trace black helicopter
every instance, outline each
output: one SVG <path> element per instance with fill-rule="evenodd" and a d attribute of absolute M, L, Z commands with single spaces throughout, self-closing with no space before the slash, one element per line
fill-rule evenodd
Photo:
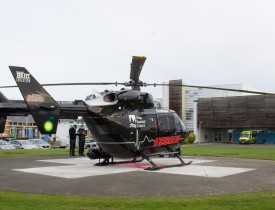
<path fill-rule="evenodd" d="M 81 115 L 99 145 L 99 149 L 92 148 L 88 150 L 87 154 L 90 159 L 98 159 L 99 161 L 96 165 L 102 165 L 115 164 L 129 162 L 138 162 L 146 159 L 152 166 L 145 169 L 149 170 L 158 170 L 162 168 L 189 165 L 192 161 L 184 162 L 180 155 L 180 147 L 187 134 L 187 130 L 178 115 L 173 110 L 158 108 L 154 108 L 154 100 L 152 95 L 146 92 L 141 92 L 139 87 L 148 86 L 158 86 L 167 84 L 146 84 L 139 80 L 140 74 L 146 58 L 142 56 L 133 56 L 131 66 L 130 81 L 123 83 L 79 83 L 39 84 L 33 76 L 23 67 L 9 66 L 17 85 L 18 86 L 2 86 L 0 88 L 19 87 L 25 101 L 9 100 L 0 92 L 0 133 L 4 132 L 5 123 L 7 116 L 27 115 L 31 113 L 41 134 L 55 134 L 56 132 L 59 119 L 76 119 Z M 90 95 L 85 101 L 79 100 L 64 103 L 55 101 L 42 86 L 55 86 L 57 85 L 124 85 L 132 89 L 127 89 L 123 88 L 117 91 L 104 91 L 100 93 Z M 156 155 L 165 153 L 179 158 L 180 164 L 161 166 L 155 164 L 150 157 Z M 254 93 L 259 94 L 267 94 L 260 92 L 239 90 L 200 86 L 180 85 L 181 86 L 207 88 L 212 89 Z M 131 161 L 114 162 L 114 158 L 131 159 Z"/>

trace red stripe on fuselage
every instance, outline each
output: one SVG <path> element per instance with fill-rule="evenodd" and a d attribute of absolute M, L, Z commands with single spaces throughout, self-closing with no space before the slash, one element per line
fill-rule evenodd
<path fill-rule="evenodd" d="M 176 144 L 179 143 L 180 137 L 180 135 L 176 136 L 164 137 L 156 138 L 156 139 L 153 146 L 160 146 L 172 144 Z"/>

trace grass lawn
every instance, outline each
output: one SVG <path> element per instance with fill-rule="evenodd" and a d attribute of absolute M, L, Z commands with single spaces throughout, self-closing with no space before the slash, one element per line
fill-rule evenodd
<path fill-rule="evenodd" d="M 67 149 L 30 149 L 14 149 L 10 150 L 0 150 L 0 158 L 7 158 L 20 157 L 24 157 L 41 156 L 60 156 L 69 155 L 69 150 Z"/>
<path fill-rule="evenodd" d="M 224 144 L 194 144 L 190 145 L 182 145 L 181 150 L 182 155 L 201 156 L 205 156 L 228 157 L 237 157 L 258 159 L 269 160 L 275 160 L 275 145 L 240 145 L 232 144 L 234 145 Z M 0 150 L 0 158 L 19 157 L 43 156 L 69 156 L 69 149 L 35 149 L 31 150 L 17 149 L 12 150 Z M 77 149 L 76 152 L 77 154 Z"/>
<path fill-rule="evenodd" d="M 98 210 L 102 209 L 106 210 L 125 209 L 149 209 L 147 210 L 156 209 L 168 209 L 172 210 L 179 209 L 197 210 L 201 209 L 206 210 L 214 210 L 218 209 L 229 210 L 235 210 L 239 209 L 242 210 L 247 209 L 254 210 L 270 210 L 275 209 L 275 191 L 229 195 L 213 196 L 189 197 L 113 197 L 98 197 L 80 196 L 52 195 L 34 194 L 4 191 L 0 191 L 0 209 L 7 210 L 17 209 L 24 210 L 40 209 L 61 210 L 63 209 L 68 210 L 84 210 L 93 209 Z"/>
<path fill-rule="evenodd" d="M 233 145 L 225 144 L 214 144 L 216 145 L 210 144 L 194 144 L 190 145 L 184 145 L 181 147 L 181 151 L 182 155 L 201 156 L 206 156 L 227 157 L 234 157 L 249 158 L 267 160 L 275 160 L 275 145 L 247 145 L 231 144 Z"/>

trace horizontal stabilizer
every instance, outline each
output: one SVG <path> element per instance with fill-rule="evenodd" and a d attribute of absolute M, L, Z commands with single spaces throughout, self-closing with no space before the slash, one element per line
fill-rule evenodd
<path fill-rule="evenodd" d="M 1 91 L 0 93 L 0 102 L 7 102 L 8 100 Z"/>

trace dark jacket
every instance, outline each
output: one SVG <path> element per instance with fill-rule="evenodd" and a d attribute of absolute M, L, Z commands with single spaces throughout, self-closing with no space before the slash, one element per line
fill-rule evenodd
<path fill-rule="evenodd" d="M 79 128 L 78 131 L 78 135 L 80 139 L 85 139 L 86 133 L 85 129 L 83 128 Z"/>
<path fill-rule="evenodd" d="M 76 129 L 73 127 L 72 126 L 69 130 L 70 139 L 76 139 L 76 134 L 77 136 L 76 132 Z"/>

